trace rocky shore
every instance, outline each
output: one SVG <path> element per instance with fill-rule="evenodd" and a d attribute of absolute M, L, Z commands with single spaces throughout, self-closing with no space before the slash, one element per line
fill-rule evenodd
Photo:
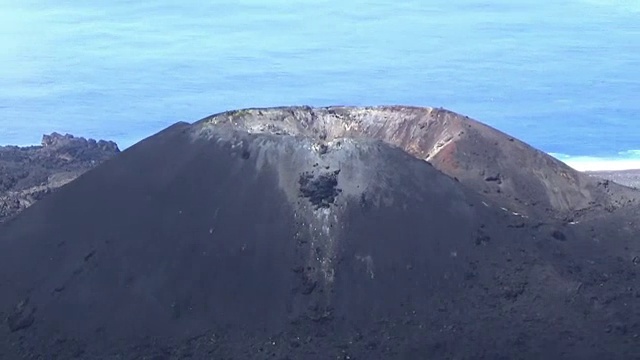
<path fill-rule="evenodd" d="M 25 147 L 11 146 L 0 146 L 0 223 L 23 210 L 53 191 L 120 152 L 116 142 L 110 141 L 88 139 L 67 134 L 53 133 L 42 137 L 41 145 Z"/>

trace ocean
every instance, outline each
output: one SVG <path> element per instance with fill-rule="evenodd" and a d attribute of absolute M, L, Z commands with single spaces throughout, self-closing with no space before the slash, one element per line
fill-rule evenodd
<path fill-rule="evenodd" d="M 573 0 L 546 2 L 527 0 L 407 0 L 216 0 L 212 1 L 176 0 L 91 2 L 78 0 L 0 0 L 0 144 L 26 145 L 39 143 L 42 134 L 55 131 L 89 137 L 115 140 L 123 149 L 175 122 L 193 121 L 216 112 L 239 108 L 290 105 L 369 105 L 392 104 L 443 107 L 479 120 L 519 138 L 579 169 L 640 168 L 640 0 Z"/>

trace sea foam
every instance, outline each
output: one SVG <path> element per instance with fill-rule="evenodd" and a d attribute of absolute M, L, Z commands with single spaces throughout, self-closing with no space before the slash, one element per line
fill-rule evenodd
<path fill-rule="evenodd" d="M 619 152 L 617 156 L 606 157 L 586 156 L 573 156 L 565 154 L 554 153 L 550 153 L 550 155 L 563 162 L 575 169 L 581 171 L 614 171 L 640 169 L 640 150 L 629 150 L 627 151 Z"/>

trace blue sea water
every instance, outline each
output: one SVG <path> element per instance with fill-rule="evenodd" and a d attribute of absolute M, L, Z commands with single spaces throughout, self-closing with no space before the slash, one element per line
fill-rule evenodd
<path fill-rule="evenodd" d="M 177 121 L 194 121 L 209 114 L 235 108 L 299 104 L 318 105 L 358 105 L 401 104 L 443 107 L 463 113 L 515 136 L 578 167 L 640 167 L 640 0 L 571 0 L 547 2 L 528 0 L 216 0 L 207 2 L 190 0 L 123 1 L 42 0 L 0 0 L 0 144 L 38 144 L 41 134 L 54 131 L 115 140 L 124 148 Z"/>

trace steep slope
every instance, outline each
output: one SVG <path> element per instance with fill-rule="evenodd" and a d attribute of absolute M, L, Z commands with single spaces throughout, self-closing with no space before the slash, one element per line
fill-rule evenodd
<path fill-rule="evenodd" d="M 180 123 L 138 144 L 84 175 L 0 226 L 0 312 L 6 320 L 0 331 L 0 358 L 50 357 L 55 358 L 163 359 L 176 358 L 292 359 L 539 358 L 632 358 L 640 355 L 634 340 L 638 334 L 640 313 L 623 296 L 597 305 L 609 289 L 599 284 L 601 274 L 623 274 L 608 284 L 627 289 L 635 285 L 637 269 L 632 262 L 617 261 L 618 249 L 585 237 L 586 229 L 526 218 L 504 211 L 484 196 L 466 188 L 426 163 L 381 141 L 355 137 L 310 136 L 304 131 L 265 131 L 233 121 L 205 121 L 192 125 Z"/>
<path fill-rule="evenodd" d="M 482 193 L 510 210 L 528 214 L 537 213 L 564 216 L 569 212 L 597 207 L 612 210 L 636 201 L 639 193 L 618 184 L 600 181 L 575 170 L 552 157 L 514 138 L 467 117 L 443 109 L 391 106 L 362 108 L 346 107 L 311 108 L 307 107 L 291 107 L 260 109 L 247 109 L 214 115 L 200 121 L 218 123 L 229 122 L 253 132 L 295 133 L 300 132 L 318 139 L 330 139 L 342 137 L 355 137 L 381 140 L 398 147 L 417 158 L 429 161 L 439 170 L 472 189 Z"/>

